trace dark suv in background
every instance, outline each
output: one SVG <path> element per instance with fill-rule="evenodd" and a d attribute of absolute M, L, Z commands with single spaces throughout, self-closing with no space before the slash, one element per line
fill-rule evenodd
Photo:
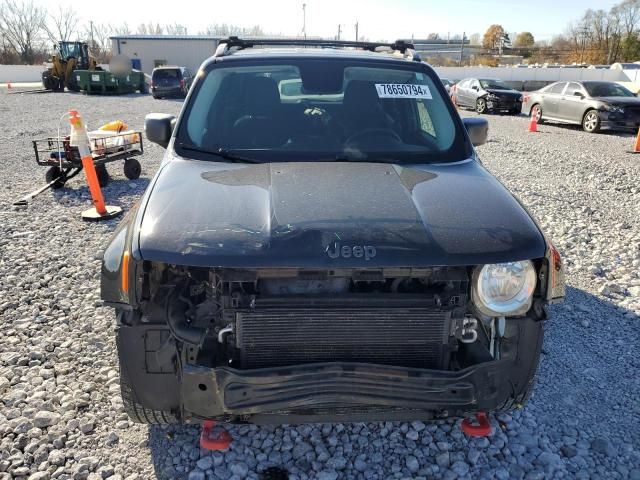
<path fill-rule="evenodd" d="M 154 98 L 171 97 L 185 97 L 193 81 L 193 76 L 190 70 L 184 67 L 174 66 L 162 66 L 154 69 L 151 78 L 151 92 Z"/>

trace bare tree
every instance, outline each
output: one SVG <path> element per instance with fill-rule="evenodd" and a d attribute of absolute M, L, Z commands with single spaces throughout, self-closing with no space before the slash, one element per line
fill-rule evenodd
<path fill-rule="evenodd" d="M 49 38 L 52 42 L 63 41 L 68 41 L 73 38 L 77 40 L 79 19 L 76 11 L 71 7 L 65 7 L 59 5 L 58 10 L 54 13 L 49 12 L 45 28 Z"/>
<path fill-rule="evenodd" d="M 12 45 L 16 52 L 18 52 L 22 61 L 26 63 L 32 63 L 35 58 L 35 51 L 41 44 L 43 35 L 45 31 L 46 10 L 42 7 L 35 5 L 32 0 L 3 0 L 0 4 L 0 31 L 5 41 Z"/>
<path fill-rule="evenodd" d="M 152 21 L 147 24 L 142 23 L 138 26 L 137 33 L 144 35 L 163 35 L 163 27 L 157 23 L 154 25 Z"/>
<path fill-rule="evenodd" d="M 613 7 L 611 11 L 611 16 L 615 18 L 619 25 L 620 34 L 617 45 L 618 51 L 616 56 L 621 56 L 624 61 L 635 60 L 640 50 L 640 40 L 638 32 L 638 26 L 640 22 L 640 0 L 624 0 L 623 2 Z"/>
<path fill-rule="evenodd" d="M 89 40 L 92 55 L 94 55 L 99 63 L 106 63 L 109 61 L 111 52 L 111 43 L 110 38 L 113 34 L 113 28 L 110 24 L 104 23 L 93 23 L 93 25 L 85 25 L 83 33 L 84 37 Z"/>
<path fill-rule="evenodd" d="M 115 35 L 129 35 L 132 33 L 130 28 L 127 22 L 123 22 L 125 23 L 119 25 L 112 28 L 112 34 Z"/>
<path fill-rule="evenodd" d="M 265 33 L 259 25 L 255 25 L 252 27 L 243 27 L 236 25 L 223 23 L 221 24 L 215 24 L 209 25 L 203 33 L 204 35 L 219 36 L 241 35 L 256 36 L 261 36 Z"/>
<path fill-rule="evenodd" d="M 164 29 L 166 34 L 169 35 L 186 35 L 187 31 L 186 27 L 180 24 L 176 23 L 172 24 L 169 24 L 165 25 Z"/>
<path fill-rule="evenodd" d="M 627 36 L 633 34 L 637 30 L 640 19 L 640 0 L 625 0 L 612 8 L 612 14 L 618 16 L 621 25 L 622 35 Z"/>

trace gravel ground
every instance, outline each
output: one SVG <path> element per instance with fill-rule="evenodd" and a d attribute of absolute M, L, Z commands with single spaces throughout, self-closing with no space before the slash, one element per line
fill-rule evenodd
<path fill-rule="evenodd" d="M 178 112 L 181 102 L 155 101 L 146 96 L 94 97 L 68 94 L 10 95 L 0 91 L 0 308 L 0 480 L 189 478 L 287 478 L 261 473 L 270 467 L 282 467 L 292 479 L 383 478 L 640 478 L 640 335 L 640 157 L 626 153 L 633 143 L 632 137 L 615 134 L 588 135 L 574 128 L 542 125 L 538 134 L 525 134 L 527 118 L 489 116 L 491 142 L 478 149 L 485 164 L 527 205 L 562 252 L 567 262 L 569 287 L 566 304 L 551 308 L 554 319 L 548 323 L 539 381 L 532 400 L 525 409 L 493 418 L 495 433 L 491 438 L 469 439 L 463 436 L 457 422 L 309 425 L 294 427 L 231 426 L 234 442 L 228 453 L 200 452 L 197 427 L 150 427 L 131 424 L 123 412 L 119 392 L 112 312 L 99 304 L 99 256 L 118 220 L 96 224 L 82 222 L 78 214 L 92 203 L 80 175 L 61 191 L 41 195 L 26 208 L 13 207 L 11 202 L 43 183 L 44 169 L 34 164 L 30 139 L 55 134 L 59 118 L 68 108 L 77 108 L 92 127 L 119 118 L 141 129 L 145 112 Z M 131 183 L 122 175 L 121 164 L 109 166 L 113 181 L 103 190 L 108 202 L 129 209 L 142 193 L 159 164 L 163 150 L 147 143 L 142 178 Z"/>

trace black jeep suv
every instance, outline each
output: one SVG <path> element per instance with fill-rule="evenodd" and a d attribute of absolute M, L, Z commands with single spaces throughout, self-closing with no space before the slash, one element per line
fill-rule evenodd
<path fill-rule="evenodd" d="M 282 423 L 427 419 L 504 409 L 524 404 L 532 391 L 542 343 L 547 304 L 565 296 L 561 258 L 523 206 L 481 164 L 472 146 L 486 141 L 487 121 L 479 118 L 460 119 L 435 71 L 418 59 L 410 45 L 312 41 L 252 41 L 230 38 L 203 64 L 179 118 L 153 113 L 146 118 L 146 136 L 166 148 L 165 159 L 139 204 L 123 220 L 105 252 L 102 270 L 102 299 L 115 309 L 123 400 L 133 420 L 145 422 L 185 422 L 215 419 L 231 422 Z"/>

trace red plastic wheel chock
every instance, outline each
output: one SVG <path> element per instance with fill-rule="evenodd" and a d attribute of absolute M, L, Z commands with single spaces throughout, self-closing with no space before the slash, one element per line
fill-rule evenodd
<path fill-rule="evenodd" d="M 472 423 L 471 418 L 464 418 L 461 424 L 461 428 L 464 433 L 469 436 L 476 437 L 484 437 L 492 435 L 492 427 L 489 421 L 487 414 L 484 412 L 478 412 L 476 415 L 477 424 Z"/>
<path fill-rule="evenodd" d="M 227 450 L 230 446 L 232 441 L 232 437 L 225 429 L 214 433 L 213 430 L 216 426 L 216 422 L 212 420 L 203 421 L 202 432 L 200 438 L 200 447 L 204 449 L 214 451 Z"/>

